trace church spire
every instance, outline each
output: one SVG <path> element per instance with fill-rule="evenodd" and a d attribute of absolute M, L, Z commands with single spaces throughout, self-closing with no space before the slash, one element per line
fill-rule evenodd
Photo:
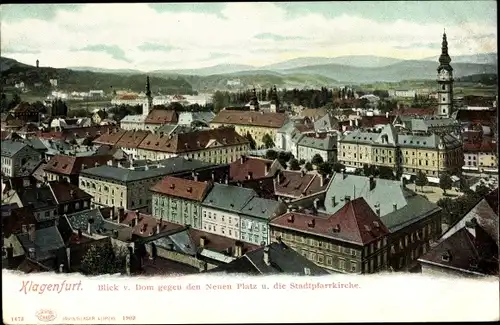
<path fill-rule="evenodd" d="M 252 91 L 252 94 L 250 102 L 250 108 L 253 110 L 258 110 L 259 108 L 259 102 L 258 100 L 256 91 L 255 86 Z"/>
<path fill-rule="evenodd" d="M 151 96 L 150 81 L 149 75 L 148 77 L 147 75 L 146 86 L 146 95 L 149 99 Z"/>
<path fill-rule="evenodd" d="M 453 70 L 451 66 L 450 65 L 451 59 L 448 53 L 448 45 L 446 32 L 444 31 L 443 35 L 441 51 L 441 56 L 440 54 L 439 61 L 440 65 L 438 69 L 439 70 L 443 68 L 449 70 Z"/>

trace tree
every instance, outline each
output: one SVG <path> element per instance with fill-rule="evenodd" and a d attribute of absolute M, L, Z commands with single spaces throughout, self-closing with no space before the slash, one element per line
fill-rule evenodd
<path fill-rule="evenodd" d="M 378 175 L 380 178 L 392 180 L 394 179 L 394 173 L 392 168 L 384 166 L 380 166 L 376 169 L 378 170 Z"/>
<path fill-rule="evenodd" d="M 323 163 L 324 162 L 322 157 L 320 156 L 322 155 L 316 154 L 312 157 L 311 162 L 312 164 L 316 166 L 317 166 Z"/>
<path fill-rule="evenodd" d="M 116 253 L 111 245 L 102 245 L 104 246 L 91 245 L 82 258 L 81 265 L 81 271 L 87 275 L 96 275 L 107 274 L 124 273 L 126 266 L 126 255 L 129 253 L 124 249 L 120 249 Z"/>
<path fill-rule="evenodd" d="M 300 165 L 297 159 L 294 158 L 289 161 L 289 165 L 291 170 L 298 170 L 300 169 Z"/>
<path fill-rule="evenodd" d="M 278 153 L 278 160 L 281 165 L 285 167 L 287 164 L 292 158 L 292 154 L 290 152 L 286 152 L 282 151 Z"/>
<path fill-rule="evenodd" d="M 366 176 L 375 176 L 377 172 L 374 166 L 372 165 L 367 164 L 363 164 L 363 174 Z"/>
<path fill-rule="evenodd" d="M 274 150 L 271 149 L 266 151 L 266 159 L 274 160 L 278 158 L 278 153 Z"/>
<path fill-rule="evenodd" d="M 317 168 L 318 172 L 323 175 L 327 175 L 332 174 L 333 170 L 333 165 L 328 162 L 324 162 L 320 164 L 319 164 Z"/>
<path fill-rule="evenodd" d="M 443 191 L 444 195 L 446 195 L 446 190 L 448 190 L 452 188 L 452 180 L 449 174 L 445 173 L 442 173 L 439 179 L 439 185 L 440 187 Z"/>
<path fill-rule="evenodd" d="M 305 162 L 304 168 L 308 171 L 309 171 L 313 170 L 313 164 L 312 166 L 311 162 L 307 162 L 306 164 Z"/>
<path fill-rule="evenodd" d="M 266 148 L 271 148 L 275 147 L 274 141 L 273 140 L 270 135 L 266 133 L 263 137 L 262 140 L 263 143 Z"/>
<path fill-rule="evenodd" d="M 428 184 L 428 180 L 426 174 L 419 170 L 417 173 L 415 183 L 416 186 L 420 186 L 421 188 L 422 193 L 423 191 L 423 187 L 427 185 Z"/>
<path fill-rule="evenodd" d="M 21 96 L 20 98 L 19 94 L 15 93 L 13 96 L 13 97 L 8 106 L 8 108 L 9 110 L 14 108 L 15 107 L 19 104 L 21 103 Z"/>
<path fill-rule="evenodd" d="M 333 171 L 337 172 L 341 172 L 341 171 L 346 168 L 345 167 L 342 163 L 336 162 L 335 162 L 332 167 Z"/>
<path fill-rule="evenodd" d="M 485 196 L 491 192 L 491 189 L 485 185 L 484 184 L 480 184 L 478 185 L 477 185 L 474 191 L 474 193 L 476 196 L 481 198 Z"/>
<path fill-rule="evenodd" d="M 246 137 L 249 141 L 250 148 L 253 150 L 257 149 L 256 148 L 256 143 L 252 136 L 249 132 L 247 132 Z"/>
<path fill-rule="evenodd" d="M 90 117 L 93 115 L 88 110 L 81 108 L 77 109 L 71 110 L 68 112 L 68 117 L 72 118 L 75 117 Z"/>
<path fill-rule="evenodd" d="M 173 110 L 178 112 L 183 111 L 184 111 L 184 106 L 178 102 L 171 102 L 167 107 L 168 110 Z"/>
<path fill-rule="evenodd" d="M 300 165 L 304 165 L 306 163 L 305 159 L 300 159 L 299 162 Z"/>

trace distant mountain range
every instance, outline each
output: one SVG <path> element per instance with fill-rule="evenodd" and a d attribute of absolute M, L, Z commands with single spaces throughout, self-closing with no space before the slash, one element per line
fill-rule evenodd
<path fill-rule="evenodd" d="M 437 57 L 429 58 L 422 60 L 402 60 L 384 57 L 365 55 L 363 56 L 346 56 L 333 58 L 319 57 L 308 57 L 298 58 L 260 67 L 246 65 L 226 64 L 197 69 L 158 70 L 147 72 L 130 69 L 104 69 L 89 67 L 74 67 L 65 69 L 41 68 L 51 71 L 57 75 L 61 86 L 66 82 L 67 86 L 85 88 L 88 83 L 91 88 L 101 87 L 125 87 L 128 82 L 133 82 L 133 89 L 144 87 L 141 80 L 146 74 L 155 79 L 161 89 L 187 89 L 191 85 L 193 90 L 202 91 L 209 91 L 219 89 L 247 89 L 254 86 L 259 87 L 268 87 L 275 85 L 281 88 L 315 88 L 323 86 L 331 87 L 346 84 L 365 84 L 379 82 L 399 82 L 405 80 L 434 80 L 436 76 L 438 63 Z M 497 74 L 497 53 L 492 53 L 452 57 L 455 78 L 471 75 Z M 1 65 L 2 77 L 16 75 L 27 70 L 34 70 L 33 66 L 27 65 L 14 60 L 1 57 Z"/>

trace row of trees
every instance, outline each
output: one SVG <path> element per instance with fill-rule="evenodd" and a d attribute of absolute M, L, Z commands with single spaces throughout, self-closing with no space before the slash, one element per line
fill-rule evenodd
<path fill-rule="evenodd" d="M 302 159 L 300 161 L 295 158 L 291 152 L 278 152 L 272 149 L 266 151 L 266 159 L 275 160 L 276 158 L 282 166 L 286 168 L 287 167 L 291 170 L 300 170 L 302 165 L 305 170 L 309 171 L 313 171 L 315 165 L 317 172 L 323 175 L 330 175 L 334 172 L 340 172 L 344 167 L 342 164 L 323 161 L 323 158 L 317 153 L 311 160 L 311 162 L 307 162 Z"/>

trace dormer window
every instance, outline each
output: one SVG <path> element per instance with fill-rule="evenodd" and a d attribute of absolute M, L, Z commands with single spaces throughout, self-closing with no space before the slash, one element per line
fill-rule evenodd
<path fill-rule="evenodd" d="M 443 253 L 442 257 L 442 261 L 447 262 L 449 262 L 451 259 L 451 255 L 449 251 L 445 251 L 447 252 Z"/>

